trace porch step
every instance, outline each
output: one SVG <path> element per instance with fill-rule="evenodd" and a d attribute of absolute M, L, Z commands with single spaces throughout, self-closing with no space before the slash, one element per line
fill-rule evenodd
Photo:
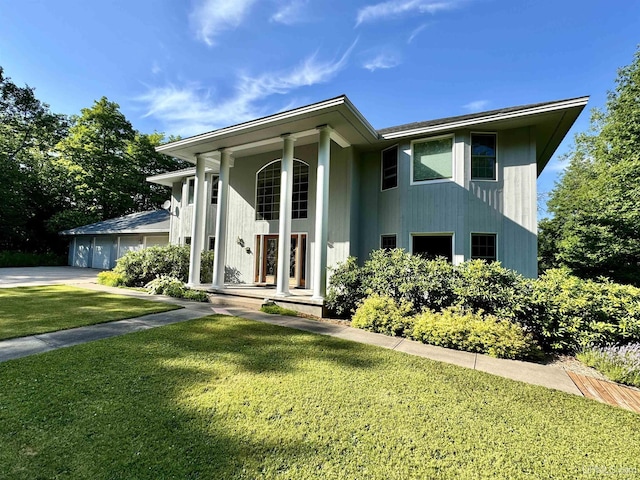
<path fill-rule="evenodd" d="M 211 303 L 222 306 L 234 306 L 259 310 L 262 305 L 268 301 L 276 304 L 284 308 L 294 310 L 301 313 L 322 318 L 327 316 L 326 308 L 323 302 L 313 301 L 308 298 L 294 295 L 285 298 L 275 297 L 275 290 L 258 292 L 246 292 L 238 289 L 232 290 L 230 289 L 223 292 L 218 291 L 214 293 L 209 291 L 207 294 Z"/>

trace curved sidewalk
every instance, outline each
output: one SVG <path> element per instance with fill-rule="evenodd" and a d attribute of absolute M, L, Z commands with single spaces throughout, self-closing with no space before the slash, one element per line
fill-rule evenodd
<path fill-rule="evenodd" d="M 140 317 L 43 334 L 0 341 L 0 362 L 25 356 L 133 332 L 194 319 L 213 314 L 226 314 L 300 330 L 382 347 L 429 359 L 486 372 L 502 377 L 559 390 L 576 395 L 583 396 L 565 370 L 559 367 L 512 360 L 492 358 L 486 355 L 459 351 L 424 344 L 403 338 L 391 337 L 354 328 L 343 324 L 302 318 L 267 314 L 261 312 L 238 307 L 218 307 L 214 304 L 193 302 L 162 296 L 154 296 L 141 292 L 104 286 L 88 282 L 80 287 L 176 304 L 185 308 Z"/>

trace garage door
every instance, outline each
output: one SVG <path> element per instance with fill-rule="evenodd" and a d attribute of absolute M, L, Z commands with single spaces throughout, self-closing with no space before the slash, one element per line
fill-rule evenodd
<path fill-rule="evenodd" d="M 114 241 L 111 237 L 95 237 L 95 242 L 94 246 L 92 268 L 109 269 L 113 266 L 111 261 Z"/>
<path fill-rule="evenodd" d="M 91 266 L 91 237 L 76 237 L 75 245 L 74 249 L 73 260 L 72 266 L 79 267 L 87 268 Z"/>
<path fill-rule="evenodd" d="M 120 236 L 120 247 L 118 253 L 118 259 L 124 255 L 128 252 L 138 250 L 142 248 L 141 237 L 137 235 L 132 236 Z"/>
<path fill-rule="evenodd" d="M 156 235 L 152 236 L 146 236 L 145 239 L 145 243 L 146 247 L 157 246 L 163 246 L 168 244 L 169 242 L 169 236 L 167 235 L 160 235 L 154 236 Z"/>

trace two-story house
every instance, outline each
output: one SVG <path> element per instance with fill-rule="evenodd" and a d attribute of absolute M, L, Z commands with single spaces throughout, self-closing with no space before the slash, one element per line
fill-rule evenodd
<path fill-rule="evenodd" d="M 585 97 L 508 108 L 375 130 L 345 95 L 331 99 L 162 145 L 156 151 L 192 162 L 195 168 L 153 176 L 147 180 L 172 187 L 170 243 L 191 244 L 190 284 L 199 278 L 200 252 L 205 249 L 215 249 L 213 290 L 229 289 L 231 284 L 276 285 L 274 297 L 287 298 L 294 288 L 305 290 L 318 303 L 326 295 L 327 269 L 353 255 L 363 261 L 373 249 L 399 247 L 416 254 L 441 255 L 456 263 L 475 258 L 494 260 L 531 278 L 537 275 L 537 207 L 536 180 L 589 99 Z"/>

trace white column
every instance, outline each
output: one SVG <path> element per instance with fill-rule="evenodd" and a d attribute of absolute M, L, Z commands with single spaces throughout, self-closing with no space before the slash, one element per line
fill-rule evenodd
<path fill-rule="evenodd" d="M 188 286 L 200 285 L 201 257 L 201 253 L 203 249 L 203 241 L 205 225 L 203 221 L 205 205 L 205 159 L 196 154 L 196 172 L 192 226 L 191 237 L 190 260 Z"/>
<path fill-rule="evenodd" d="M 329 176 L 330 170 L 330 138 L 331 128 L 326 125 L 318 127 L 319 134 L 318 155 L 316 190 L 315 246 L 314 257 L 313 294 L 312 299 L 323 300 L 326 294 L 326 280 L 328 229 Z"/>
<path fill-rule="evenodd" d="M 288 134 L 282 136 L 283 140 L 283 153 L 281 165 L 280 203 L 279 220 L 278 256 L 277 275 L 277 287 L 276 296 L 289 296 L 289 277 L 291 246 L 292 195 L 293 185 L 293 163 L 294 139 Z"/>
<path fill-rule="evenodd" d="M 229 170 L 233 165 L 233 160 L 229 151 L 225 149 L 221 150 L 220 170 L 218 180 L 218 194 L 217 215 L 214 254 L 213 281 L 213 288 L 224 289 L 226 248 L 227 224 L 229 198 Z"/>

